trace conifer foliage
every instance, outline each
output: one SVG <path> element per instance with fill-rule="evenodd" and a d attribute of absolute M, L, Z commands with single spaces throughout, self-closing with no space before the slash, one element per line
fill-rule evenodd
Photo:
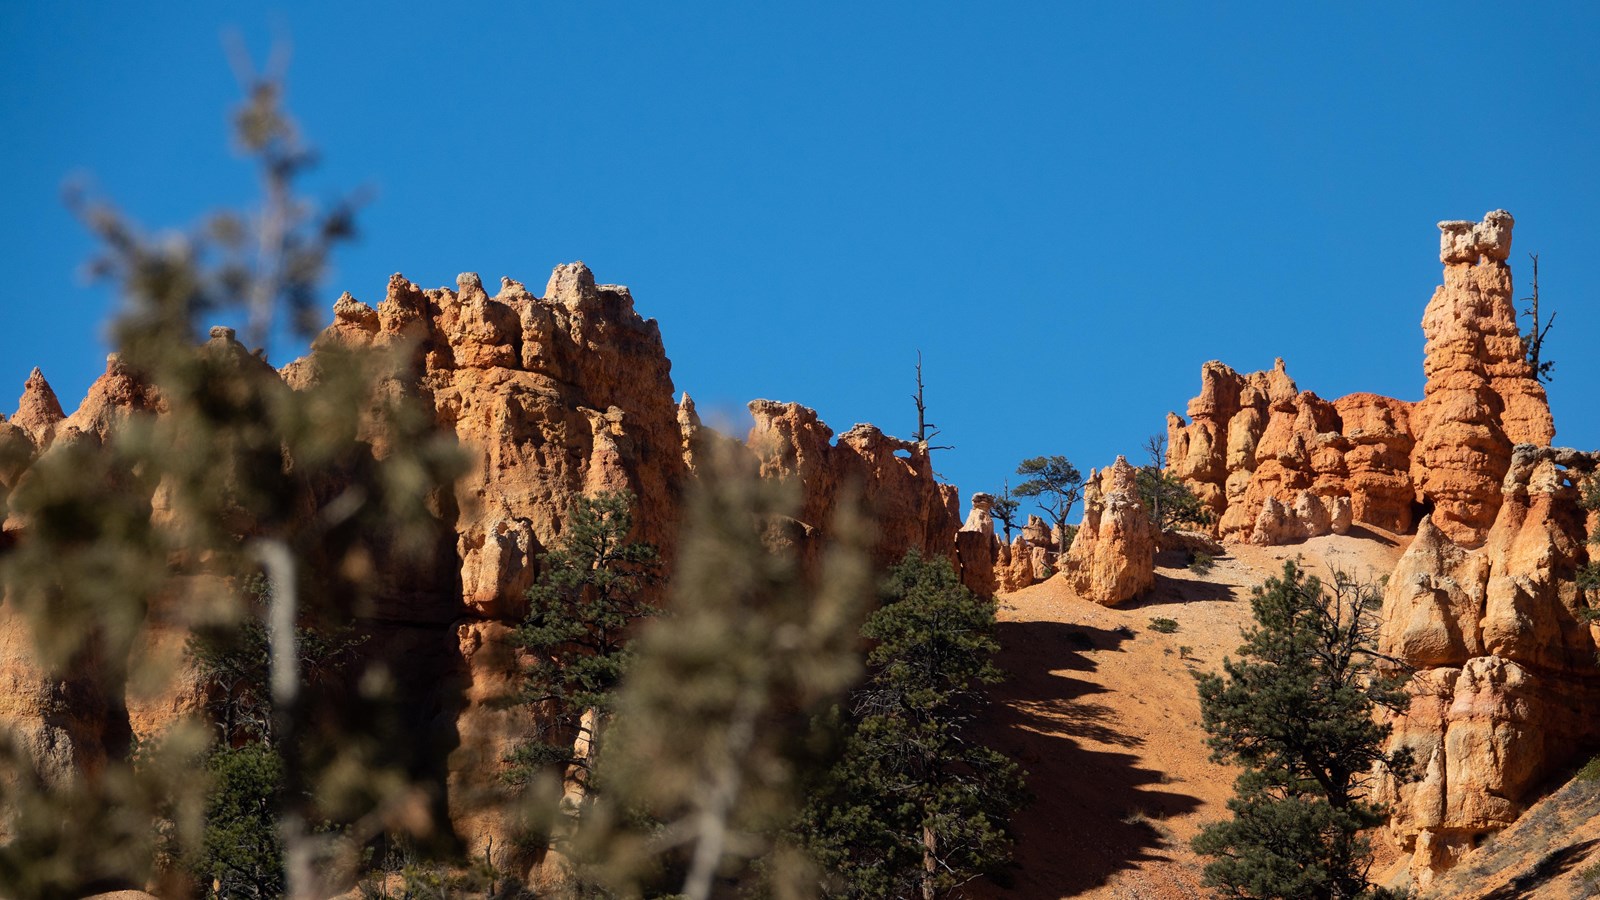
<path fill-rule="evenodd" d="M 1351 898 L 1377 895 L 1368 881 L 1369 845 L 1359 832 L 1384 822 L 1384 810 L 1370 798 L 1369 783 L 1379 767 L 1404 776 L 1411 766 L 1408 751 L 1383 751 L 1391 727 L 1374 719 L 1375 709 L 1403 712 L 1409 701 L 1400 681 L 1380 671 L 1375 651 L 1377 590 L 1337 575 L 1331 589 L 1290 561 L 1280 578 L 1269 579 L 1251 598 L 1257 626 L 1246 633 L 1240 661 L 1224 660 L 1223 673 L 1198 676 L 1203 722 L 1215 760 L 1244 766 L 1229 804 L 1234 819 L 1206 827 L 1193 843 L 1196 851 L 1216 858 L 1205 869 L 1205 881 L 1223 896 L 1241 898 Z"/>
<path fill-rule="evenodd" d="M 854 724 L 841 759 L 806 812 L 801 826 L 813 855 L 837 877 L 825 886 L 831 896 L 937 898 L 1002 865 L 1010 859 L 1009 817 L 1026 796 L 1018 767 L 974 738 L 972 725 L 985 700 L 984 686 L 1003 679 L 992 658 L 998 647 L 994 637 L 996 605 L 967 591 L 946 559 L 923 560 L 914 551 L 892 570 L 886 582 L 882 606 L 867 620 L 861 635 L 876 643 L 868 657 L 871 675 L 852 703 Z"/>
<path fill-rule="evenodd" d="M 558 548 L 542 556 L 539 580 L 528 592 L 529 611 L 514 639 L 530 656 L 521 692 L 523 702 L 548 708 L 553 727 L 513 754 L 512 781 L 524 781 L 542 766 L 559 762 L 573 767 L 574 800 L 582 801 L 603 726 L 612 714 L 614 693 L 628 666 L 630 625 L 657 612 L 644 596 L 646 587 L 657 580 L 659 561 L 654 545 L 627 540 L 633 527 L 634 496 L 627 492 L 606 492 L 574 500 Z"/>

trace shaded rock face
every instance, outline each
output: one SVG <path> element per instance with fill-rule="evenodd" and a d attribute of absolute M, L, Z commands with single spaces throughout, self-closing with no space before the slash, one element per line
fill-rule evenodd
<path fill-rule="evenodd" d="M 1066 558 L 1065 570 L 1075 592 L 1086 599 L 1108 606 L 1119 604 L 1153 587 L 1157 532 L 1139 495 L 1136 470 L 1120 455 L 1114 464 L 1098 473 L 1091 473 L 1084 492 L 1085 515 Z"/>
<path fill-rule="evenodd" d="M 1410 687 L 1415 699 L 1407 715 L 1395 721 L 1394 745 L 1412 748 L 1421 778 L 1413 783 L 1385 782 L 1383 799 L 1395 810 L 1389 829 L 1402 848 L 1413 852 L 1413 877 L 1422 886 L 1486 833 L 1509 825 L 1521 812 L 1532 788 L 1600 740 L 1600 673 L 1595 664 L 1596 637 L 1582 616 L 1587 603 L 1575 583 L 1576 570 L 1588 561 L 1586 521 L 1573 482 L 1600 462 L 1596 455 L 1526 444 L 1515 447 L 1499 492 L 1496 517 L 1480 547 L 1463 547 L 1426 517 L 1386 587 L 1380 651 L 1417 670 Z"/>
<path fill-rule="evenodd" d="M 1203 365 L 1201 392 L 1187 407 L 1189 418 L 1168 414 L 1169 470 L 1184 479 L 1214 515 L 1214 532 L 1223 539 L 1278 545 L 1365 524 L 1400 534 L 1413 530 L 1418 512 L 1431 509 L 1433 522 L 1451 541 L 1475 547 L 1485 540 L 1500 502 L 1500 486 L 1515 443 L 1548 445 L 1555 434 L 1544 391 L 1525 360 L 1525 344 L 1519 333 L 1508 265 L 1512 218 L 1503 211 L 1493 211 L 1481 223 L 1441 222 L 1444 280 L 1423 313 L 1425 396 L 1417 404 L 1361 392 L 1329 402 L 1296 387 L 1280 358 L 1272 370 L 1242 375 L 1216 360 Z"/>
<path fill-rule="evenodd" d="M 860 423 L 834 440 L 832 429 L 818 419 L 816 411 L 795 403 L 754 400 L 748 405 L 755 422 L 745 443 L 758 462 L 761 477 L 796 481 L 801 498 L 798 520 L 811 533 L 825 533 L 842 501 L 849 497 L 857 497 L 877 529 L 871 555 L 876 566 L 890 567 L 913 549 L 925 558 L 946 557 L 956 564 L 956 534 L 961 526 L 957 495 L 936 482 L 925 445 L 890 437 L 874 426 Z M 806 541 L 800 556 L 807 566 L 814 563 L 822 545 L 816 541 Z"/>

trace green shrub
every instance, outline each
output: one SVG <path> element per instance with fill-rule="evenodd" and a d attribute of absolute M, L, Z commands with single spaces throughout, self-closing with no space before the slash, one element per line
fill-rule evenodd
<path fill-rule="evenodd" d="M 1579 872 L 1579 875 L 1589 890 L 1594 893 L 1600 893 L 1600 862 L 1587 867 Z"/>
<path fill-rule="evenodd" d="M 1584 782 L 1593 782 L 1600 781 L 1600 756 L 1595 756 L 1588 761 L 1578 772 L 1576 776 L 1577 780 Z"/>
<path fill-rule="evenodd" d="M 1167 634 L 1176 633 L 1179 629 L 1179 623 L 1174 619 L 1162 617 L 1154 617 L 1150 619 L 1149 626 L 1150 630 L 1161 633 Z"/>
<path fill-rule="evenodd" d="M 1193 559 L 1188 568 L 1195 574 L 1202 575 L 1209 573 L 1214 566 L 1214 559 L 1210 554 L 1198 552 L 1194 554 Z"/>

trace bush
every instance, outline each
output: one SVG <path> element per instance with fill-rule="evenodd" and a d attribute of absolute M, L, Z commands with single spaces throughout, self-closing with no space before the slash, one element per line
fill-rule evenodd
<path fill-rule="evenodd" d="M 1188 567 L 1191 572 L 1198 575 L 1203 575 L 1208 573 L 1214 568 L 1214 559 L 1210 554 L 1197 552 Z"/>
<path fill-rule="evenodd" d="M 1179 623 L 1174 619 L 1162 617 L 1154 617 L 1150 619 L 1149 626 L 1150 630 L 1160 633 L 1167 634 L 1176 633 L 1179 629 Z"/>
<path fill-rule="evenodd" d="M 1577 780 L 1588 783 L 1600 781 L 1600 756 L 1595 756 L 1588 761 L 1578 772 L 1576 775 Z"/>

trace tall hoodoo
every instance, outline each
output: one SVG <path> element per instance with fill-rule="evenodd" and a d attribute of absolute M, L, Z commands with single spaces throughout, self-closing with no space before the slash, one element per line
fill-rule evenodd
<path fill-rule="evenodd" d="M 1479 223 L 1452 221 L 1439 223 L 1444 281 L 1436 290 L 1423 316 L 1426 385 L 1423 398 L 1412 411 L 1411 422 L 1416 441 L 1409 468 L 1418 496 L 1432 505 L 1434 523 L 1446 537 L 1463 546 L 1480 546 L 1493 523 L 1500 501 L 1499 485 L 1506 472 L 1514 444 L 1549 445 L 1555 432 L 1545 393 L 1525 358 L 1526 348 L 1518 327 L 1511 270 L 1506 261 L 1510 250 L 1513 219 L 1505 210 L 1494 210 Z"/>

